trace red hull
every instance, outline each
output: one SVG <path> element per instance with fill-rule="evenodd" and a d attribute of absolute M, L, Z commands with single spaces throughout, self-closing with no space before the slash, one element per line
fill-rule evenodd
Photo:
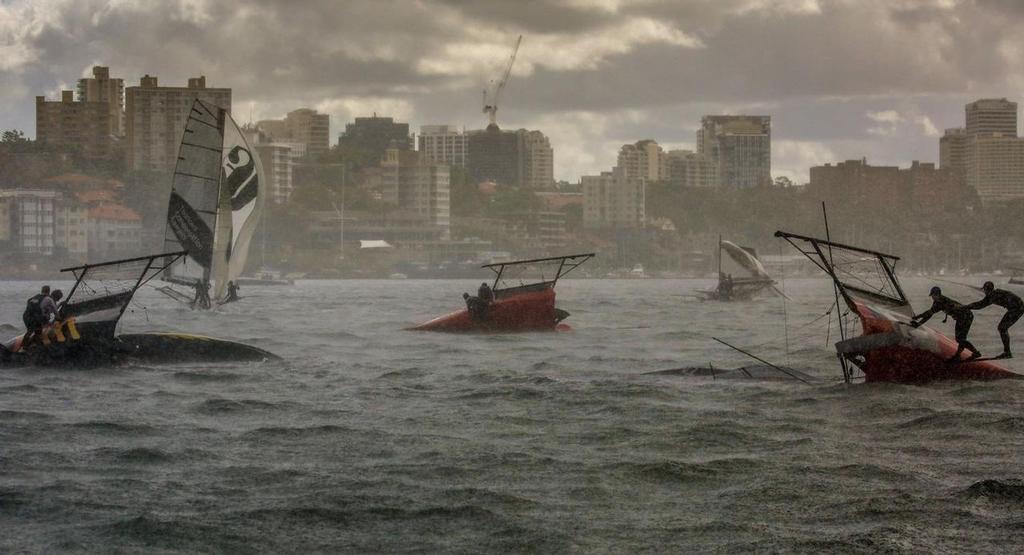
<path fill-rule="evenodd" d="M 538 291 L 524 292 L 498 299 L 489 305 L 485 319 L 476 319 L 465 309 L 437 318 L 408 329 L 418 331 L 460 332 L 514 332 L 537 331 L 553 331 L 564 328 L 558 325 L 555 308 L 555 289 L 548 288 Z"/>
<path fill-rule="evenodd" d="M 860 366 L 867 382 L 922 383 L 937 380 L 975 380 L 1020 379 L 1024 377 L 1011 371 L 995 361 L 984 361 L 964 363 L 949 363 L 945 361 L 956 352 L 957 345 L 954 340 L 927 326 L 912 328 L 899 314 L 885 313 L 858 301 L 857 307 L 864 329 L 864 336 L 897 332 L 901 337 L 900 343 L 872 349 L 864 354 L 865 363 Z M 965 351 L 961 356 L 969 356 Z"/>

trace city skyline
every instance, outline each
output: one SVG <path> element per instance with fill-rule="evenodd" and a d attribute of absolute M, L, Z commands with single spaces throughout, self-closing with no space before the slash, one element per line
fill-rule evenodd
<path fill-rule="evenodd" d="M 332 143 L 346 122 L 376 112 L 410 124 L 415 131 L 422 125 L 449 124 L 472 129 L 486 126 L 479 92 L 499 74 L 517 34 L 525 35 L 497 120 L 504 129 L 541 129 L 557 151 L 555 178 L 573 180 L 611 168 L 621 145 L 649 137 L 667 149 L 692 149 L 702 115 L 758 113 L 773 116 L 772 174 L 805 182 L 809 166 L 863 156 L 885 164 L 908 164 L 911 160 L 938 161 L 937 139 L 945 128 L 962 125 L 963 104 L 981 97 L 1016 99 L 1024 78 L 1022 43 L 1012 32 L 1024 10 L 1007 2 L 946 0 L 893 2 L 799 1 L 646 2 L 604 1 L 532 2 L 527 9 L 503 3 L 402 2 L 385 11 L 375 2 L 323 3 L 298 11 L 272 0 L 246 6 L 229 2 L 27 2 L 16 0 L 0 4 L 0 27 L 9 38 L 2 49 L 5 86 L 0 94 L 0 115 L 6 128 L 19 128 L 34 136 L 32 97 L 40 95 L 53 99 L 96 65 L 110 65 L 112 74 L 134 84 L 146 72 L 175 83 L 199 74 L 235 91 L 234 113 L 241 122 L 280 117 L 301 106 L 330 114 Z"/>

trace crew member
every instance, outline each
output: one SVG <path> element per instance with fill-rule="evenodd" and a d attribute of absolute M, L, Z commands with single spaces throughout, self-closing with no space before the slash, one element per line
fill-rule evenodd
<path fill-rule="evenodd" d="M 466 303 L 468 312 L 476 319 L 483 320 L 485 314 L 486 304 L 478 297 L 468 295 L 470 294 L 464 292 L 463 297 Z"/>
<path fill-rule="evenodd" d="M 983 299 L 967 305 L 967 309 L 976 310 L 983 309 L 993 304 L 1005 308 L 1006 312 L 997 326 L 1003 345 L 1003 352 L 994 359 L 1012 358 L 1008 329 L 1017 322 L 1024 313 L 1024 302 L 1017 294 L 1001 289 L 996 289 L 992 281 L 986 281 L 983 285 L 982 289 L 985 294 Z"/>
<path fill-rule="evenodd" d="M 58 319 L 58 307 L 57 302 L 61 300 L 63 294 L 61 290 L 57 289 L 52 292 L 49 296 L 43 299 L 40 303 L 40 308 L 42 315 L 44 326 L 52 323 Z"/>
<path fill-rule="evenodd" d="M 926 322 L 937 312 L 943 312 L 949 317 L 953 317 L 956 323 L 955 328 L 955 338 L 957 342 L 957 350 L 953 356 L 948 359 L 949 362 L 958 361 L 965 348 L 970 350 L 972 354 L 967 360 L 973 360 L 981 357 L 981 352 L 972 344 L 967 339 L 973 320 L 973 314 L 968 307 L 943 295 L 939 287 L 932 287 L 929 294 L 933 301 L 932 308 L 918 315 L 913 316 L 911 323 L 912 327 L 917 327 Z"/>
<path fill-rule="evenodd" d="M 39 332 L 45 323 L 43 312 L 41 305 L 45 299 L 49 299 L 50 289 L 49 285 L 44 285 L 39 294 L 33 296 L 27 301 L 26 308 L 23 314 L 23 322 L 26 327 L 26 332 L 25 337 L 22 343 L 22 347 L 28 346 Z"/>
<path fill-rule="evenodd" d="M 237 301 L 239 298 L 238 294 L 239 286 L 236 285 L 234 281 L 229 281 L 227 285 L 227 296 L 224 302 L 226 303 L 229 302 Z"/>
<path fill-rule="evenodd" d="M 733 289 L 733 280 L 731 274 L 722 274 L 720 277 L 720 281 L 718 291 L 719 295 L 719 299 L 727 301 L 731 300 Z"/>
<path fill-rule="evenodd" d="M 493 291 L 486 282 L 482 282 L 478 290 L 478 296 L 481 301 L 487 304 L 492 303 L 495 299 Z"/>
<path fill-rule="evenodd" d="M 194 285 L 195 289 L 195 297 L 192 304 L 193 308 L 197 306 L 201 308 L 205 309 L 210 307 L 210 296 L 209 298 L 210 283 L 202 280 L 197 280 Z"/>

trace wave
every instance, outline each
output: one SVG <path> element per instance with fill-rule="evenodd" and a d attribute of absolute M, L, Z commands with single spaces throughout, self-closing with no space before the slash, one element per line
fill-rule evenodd
<path fill-rule="evenodd" d="M 897 425 L 897 428 L 923 430 L 939 430 L 947 432 L 952 429 L 977 428 L 989 427 L 1001 431 L 1019 431 L 1024 429 L 1024 417 L 1010 416 L 1001 413 L 966 411 L 954 411 L 941 411 L 915 418 Z"/>
<path fill-rule="evenodd" d="M 150 435 L 155 433 L 156 429 L 151 426 L 143 424 L 130 424 L 107 421 L 87 421 L 83 422 L 70 424 L 67 426 L 83 431 L 107 434 L 142 435 Z"/>
<path fill-rule="evenodd" d="M 54 416 L 46 413 L 31 411 L 5 410 L 0 410 L 0 421 L 7 420 L 51 420 L 55 418 Z"/>
<path fill-rule="evenodd" d="M 173 373 L 173 378 L 184 381 L 200 383 L 209 382 L 228 382 L 237 381 L 246 377 L 242 375 L 228 372 L 208 371 L 181 371 Z"/>
<path fill-rule="evenodd" d="M 109 537 L 113 545 L 119 545 L 126 541 L 148 551 L 156 549 L 165 549 L 169 551 L 224 552 L 252 550 L 251 538 L 223 532 L 223 528 L 208 524 L 202 524 L 182 519 L 162 519 L 146 514 L 93 527 L 96 531 Z"/>
<path fill-rule="evenodd" d="M 97 455 L 103 458 L 108 458 L 121 463 L 134 464 L 157 464 L 173 462 L 178 458 L 167 452 L 157 448 L 145 447 L 134 447 L 136 448 L 123 449 L 105 448 L 97 451 Z"/>
<path fill-rule="evenodd" d="M 971 484 L 963 493 L 971 497 L 983 497 L 992 500 L 1008 501 L 1020 504 L 1024 504 L 1024 481 L 1017 479 L 1009 479 L 1004 481 L 992 479 L 988 479 Z"/>
<path fill-rule="evenodd" d="M 312 436 L 331 435 L 354 432 L 356 430 L 336 425 L 326 424 L 322 425 L 305 427 L 287 427 L 281 426 L 261 427 L 247 432 L 243 435 L 253 438 L 272 437 L 299 438 Z"/>
<path fill-rule="evenodd" d="M 258 411 L 277 410 L 283 407 L 274 403 L 249 399 L 235 400 L 229 399 L 217 398 L 215 399 L 208 399 L 194 405 L 190 410 L 195 413 L 211 415 Z"/>
<path fill-rule="evenodd" d="M 647 481 L 660 482 L 700 482 L 734 475 L 758 473 L 763 467 L 763 462 L 748 458 L 725 458 L 702 462 L 661 461 L 652 463 L 626 463 L 618 465 L 618 470 L 634 475 Z"/>

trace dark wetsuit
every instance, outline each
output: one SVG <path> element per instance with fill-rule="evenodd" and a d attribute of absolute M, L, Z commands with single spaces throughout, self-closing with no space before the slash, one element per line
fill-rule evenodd
<path fill-rule="evenodd" d="M 982 299 L 966 306 L 973 310 L 983 309 L 993 304 L 1005 308 L 1006 312 L 997 327 L 1004 347 L 1004 353 L 1010 354 L 1010 344 L 1008 330 L 1011 326 L 1017 322 L 1024 313 L 1024 301 L 1017 295 L 1011 292 L 1000 289 L 994 289 L 990 292 Z"/>
<path fill-rule="evenodd" d="M 466 297 L 467 308 L 471 316 L 478 320 L 483 320 L 486 315 L 487 304 L 478 297 L 472 296 Z"/>
<path fill-rule="evenodd" d="M 955 319 L 955 338 L 958 344 L 958 350 L 954 357 L 958 357 L 965 347 L 976 354 L 980 353 L 967 339 L 973 320 L 973 315 L 970 309 L 966 306 L 942 295 L 936 295 L 933 299 L 933 306 L 928 310 L 912 318 L 920 324 L 926 323 L 936 312 L 942 312 Z"/>
<path fill-rule="evenodd" d="M 48 295 L 44 294 L 37 294 L 27 301 L 26 309 L 23 315 L 23 322 L 26 327 L 26 332 L 23 342 L 23 346 L 27 346 L 35 337 L 46 323 L 41 305 L 44 299 L 49 299 Z"/>
<path fill-rule="evenodd" d="M 495 299 L 493 291 L 487 284 L 482 284 L 478 290 L 478 296 L 480 300 L 488 304 L 492 303 Z"/>

